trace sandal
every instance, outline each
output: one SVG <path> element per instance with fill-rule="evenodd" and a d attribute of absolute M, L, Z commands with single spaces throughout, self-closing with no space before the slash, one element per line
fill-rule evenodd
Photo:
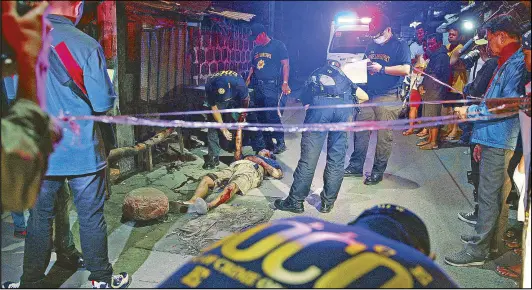
<path fill-rule="evenodd" d="M 429 135 L 428 131 L 424 132 L 422 131 L 424 130 L 421 131 L 415 135 L 418 137 L 423 138 Z"/>
<path fill-rule="evenodd" d="M 419 149 L 424 150 L 434 150 L 439 148 L 437 144 L 428 143 L 428 144 L 421 146 L 419 146 Z"/>
<path fill-rule="evenodd" d="M 522 269 L 522 268 L 521 264 L 516 264 L 518 265 L 504 267 L 506 266 L 497 266 L 496 269 L 496 273 L 503 277 L 515 279 L 519 279 L 521 275 Z"/>
<path fill-rule="evenodd" d="M 406 130 L 402 132 L 403 137 L 404 136 L 408 136 L 414 134 L 414 130 L 408 129 L 410 130 Z"/>
<path fill-rule="evenodd" d="M 430 144 L 430 142 L 426 140 L 424 140 L 419 142 L 415 145 L 418 146 L 424 146 L 428 144 Z"/>
<path fill-rule="evenodd" d="M 516 239 L 511 241 L 506 241 L 505 243 L 506 247 L 512 249 L 521 248 L 522 245 L 521 244 L 519 240 Z"/>

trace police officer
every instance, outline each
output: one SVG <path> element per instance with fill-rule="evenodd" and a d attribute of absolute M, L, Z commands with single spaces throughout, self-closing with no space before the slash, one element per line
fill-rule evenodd
<path fill-rule="evenodd" d="M 265 27 L 261 24 L 256 23 L 251 26 L 252 33 L 249 39 L 256 44 L 252 53 L 252 66 L 246 82 L 249 85 L 254 75 L 253 88 L 257 107 L 277 107 L 279 103 L 280 93 L 280 87 L 283 94 L 288 95 L 291 91 L 288 84 L 289 72 L 289 64 L 288 53 L 284 43 L 278 40 L 270 38 L 266 33 Z M 267 149 L 277 154 L 284 152 L 286 149 L 284 138 L 284 132 L 263 132 L 264 137 Z M 277 124 L 281 124 L 281 119 L 276 111 L 267 111 L 263 112 L 259 112 L 258 116 L 260 123 Z M 279 86 L 282 75 L 282 86 Z M 273 142 L 274 138 L 277 141 L 275 146 Z"/>
<path fill-rule="evenodd" d="M 243 232 L 237 233 L 204 249 L 199 256 L 189 261 L 158 286 L 160 288 L 352 288 L 458 288 L 457 284 L 433 261 L 435 256 L 431 251 L 430 239 L 426 225 L 417 215 L 405 208 L 390 204 L 380 204 L 365 211 L 353 221 L 345 225 L 326 221 L 312 217 L 302 216 L 283 219 L 276 219 Z"/>
<path fill-rule="evenodd" d="M 399 40 L 393 35 L 389 19 L 383 15 L 372 17 L 369 33 L 374 43 L 369 44 L 366 50 L 366 55 L 369 60 L 368 65 L 368 80 L 367 85 L 364 89 L 369 96 L 369 102 L 375 103 L 386 102 L 400 102 L 399 91 L 404 77 L 410 73 L 410 52 L 407 44 Z M 377 142 L 374 163 L 372 171 L 364 180 L 364 184 L 369 185 L 377 184 L 382 180 L 392 148 L 393 134 L 392 130 L 379 130 L 377 134 Z M 345 176 L 362 176 L 364 162 L 366 158 L 369 143 L 370 131 L 363 131 L 354 133 L 354 149 L 348 166 L 344 171 Z M 397 120 L 402 105 L 390 106 L 363 107 L 356 117 L 356 121 L 386 121 Z"/>
<path fill-rule="evenodd" d="M 300 213 L 304 211 L 303 202 L 308 195 L 322 147 L 327 138 L 327 161 L 324 176 L 324 188 L 321 194 L 321 206 L 319 211 L 323 213 L 330 212 L 337 197 L 343 178 L 342 174 L 347 146 L 347 132 L 340 131 L 321 132 L 317 131 L 311 132 L 307 131 L 302 133 L 301 146 L 301 156 L 294 174 L 294 181 L 291 187 L 289 195 L 285 200 L 277 200 L 273 203 L 276 209 Z M 358 88 L 342 71 L 339 67 L 339 63 L 335 61 L 329 61 L 327 65 L 314 71 L 307 82 L 301 98 L 304 105 L 322 106 L 333 105 L 352 104 L 354 96 Z M 339 108 L 315 109 L 309 108 L 306 113 L 305 124 L 322 123 L 332 123 L 347 122 L 352 112 L 351 108 Z"/>
<path fill-rule="evenodd" d="M 228 122 L 234 122 L 239 118 L 232 114 L 225 114 L 224 117 L 217 110 L 235 108 L 249 108 L 251 102 L 247 87 L 243 78 L 236 72 L 227 70 L 216 73 L 208 78 L 205 87 L 207 102 L 213 113 L 209 120 L 224 124 L 224 119 Z M 233 139 L 232 133 L 228 129 L 224 128 L 217 130 L 213 128 L 208 128 L 208 153 L 203 169 L 212 169 L 219 164 L 220 143 L 219 138 L 219 133 L 230 143 Z M 251 138 L 253 149 L 257 152 L 265 148 L 264 142 L 261 132 L 254 132 L 250 131 L 247 135 Z M 257 121 L 255 113 L 242 113 L 247 115 L 248 121 L 252 123 Z M 224 147 L 229 150 L 230 145 L 226 142 Z"/>

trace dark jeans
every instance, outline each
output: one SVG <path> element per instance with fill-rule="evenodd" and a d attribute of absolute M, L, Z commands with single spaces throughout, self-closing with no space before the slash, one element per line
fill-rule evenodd
<path fill-rule="evenodd" d="M 392 148 L 393 134 L 393 130 L 378 130 L 377 135 L 377 141 L 373 166 L 372 173 L 383 174 L 386 169 L 388 160 L 391 154 Z M 360 107 L 360 111 L 356 116 L 356 121 L 387 121 L 396 120 L 401 110 L 401 105 L 395 106 L 365 107 Z M 351 156 L 348 167 L 357 171 L 362 171 L 366 157 L 368 149 L 370 137 L 370 131 L 354 132 L 354 150 Z M 400 100 L 396 92 L 391 92 L 382 96 L 370 98 L 370 103 L 391 102 L 398 102 Z"/>
<path fill-rule="evenodd" d="M 325 139 L 327 139 L 327 156 L 326 165 L 323 178 L 324 182 L 324 188 L 321 194 L 322 199 L 329 204 L 335 202 L 343 179 L 343 169 L 345 162 L 345 156 L 347 148 L 347 132 L 343 131 L 331 131 L 320 132 L 316 131 L 312 132 L 307 131 L 302 133 L 301 146 L 301 156 L 293 176 L 294 180 L 288 196 L 298 201 L 304 201 L 308 195 L 314 175 L 317 164 Z M 352 112 L 352 109 L 309 109 L 306 114 L 304 124 L 321 123 L 330 123 L 347 122 Z M 348 102 L 339 99 L 315 98 L 313 105 L 318 106 L 345 104 Z"/>
<path fill-rule="evenodd" d="M 51 233 L 53 220 L 55 215 L 54 204 L 59 192 L 65 184 L 65 180 L 68 180 L 77 211 L 80 227 L 80 234 L 81 246 L 86 267 L 91 272 L 89 280 L 110 282 L 113 270 L 108 258 L 107 228 L 104 216 L 105 184 L 105 169 L 98 172 L 79 176 L 49 176 L 44 179 L 34 208 L 30 210 L 30 216 L 28 222 L 28 231 L 25 242 L 23 266 L 23 274 L 21 280 L 21 288 L 44 287 L 41 283 L 45 276 L 45 271 L 50 260 L 52 245 Z"/>
<path fill-rule="evenodd" d="M 279 85 L 266 83 L 267 84 L 259 84 L 255 86 L 254 92 L 254 98 L 256 107 L 260 108 L 267 107 L 277 107 L 281 90 Z M 275 124 L 282 124 L 279 116 L 277 110 L 266 111 L 258 112 L 258 119 L 260 123 Z M 273 149 L 274 147 L 273 139 L 276 139 L 278 145 L 280 144 L 284 144 L 284 132 L 268 132 L 264 131 L 263 133 L 265 144 L 267 149 Z"/>
<path fill-rule="evenodd" d="M 209 156 L 218 157 L 222 148 L 228 151 L 232 151 L 234 148 L 235 137 L 233 132 L 233 141 L 227 141 L 219 129 L 209 128 L 207 135 L 207 142 L 208 154 Z M 244 146 L 246 140 L 249 139 L 249 143 L 256 152 L 266 148 L 263 136 L 263 132 L 259 131 L 251 131 L 243 130 L 242 135 L 243 138 L 242 142 L 242 146 Z M 258 123 L 257 112 L 249 112 L 246 118 L 246 122 L 251 123 Z M 236 121 L 230 116 L 232 115 L 227 113 L 221 115 L 225 123 L 233 123 Z M 214 118 L 210 114 L 207 119 L 211 122 L 215 122 Z M 219 104 L 218 109 L 228 109 L 224 106 Z M 250 103 L 251 108 L 253 103 Z"/>
<path fill-rule="evenodd" d="M 480 168 L 478 195 L 479 214 L 477 223 L 475 226 L 476 235 L 479 242 L 467 243 L 466 248 L 470 254 L 476 257 L 487 257 L 491 245 L 495 245 L 499 242 L 492 243 L 496 229 L 508 221 L 500 218 L 503 213 L 503 205 L 511 188 L 511 184 L 510 179 L 507 173 L 508 164 L 513 154 L 513 151 L 481 145 L 482 149 Z M 499 221 L 503 222 L 498 224 Z"/>
<path fill-rule="evenodd" d="M 458 125 L 460 129 L 462 129 L 463 132 L 460 138 L 461 142 L 465 144 L 469 144 L 471 139 L 473 127 L 473 124 L 470 122 L 467 122 L 463 123 L 459 123 Z"/>
<path fill-rule="evenodd" d="M 476 145 L 476 144 L 472 143 L 471 145 L 470 143 L 470 148 L 471 176 L 471 180 L 473 184 L 474 188 L 473 194 L 475 205 L 475 211 L 478 215 L 479 204 L 478 206 L 478 195 L 480 168 L 480 163 L 475 161 L 474 158 L 474 149 Z"/>

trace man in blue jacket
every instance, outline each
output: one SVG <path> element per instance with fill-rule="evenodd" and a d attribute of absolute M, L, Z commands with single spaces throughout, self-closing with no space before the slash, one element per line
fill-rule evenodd
<path fill-rule="evenodd" d="M 445 263 L 455 266 L 471 266 L 482 265 L 488 257 L 491 241 L 497 231 L 501 231 L 505 221 L 502 209 L 511 188 L 511 184 L 507 172 L 508 164 L 515 149 L 519 132 L 519 120 L 517 114 L 509 117 L 484 120 L 475 123 L 471 142 L 477 144 L 474 149 L 474 158 L 480 162 L 480 178 L 478 194 L 479 211 L 477 224 L 475 226 L 475 235 L 464 235 L 460 238 L 466 245 L 462 251 L 445 257 Z M 462 119 L 493 116 L 491 109 L 488 105 L 490 99 L 499 98 L 516 98 L 523 94 L 523 88 L 520 84 L 525 73 L 524 58 L 523 52 L 520 48 L 520 35 L 516 22 L 511 16 L 503 15 L 494 18 L 485 24 L 489 48 L 495 56 L 499 57 L 496 72 L 489 85 L 483 101 L 478 105 L 473 105 L 455 109 Z M 498 224 L 499 217 L 503 221 Z"/>
<path fill-rule="evenodd" d="M 49 158 L 48 168 L 35 204 L 30 213 L 24 250 L 23 271 L 20 284 L 6 282 L 5 288 L 46 288 L 45 273 L 49 263 L 52 247 L 50 238 L 54 213 L 54 201 L 58 197 L 58 193 L 67 181 L 73 195 L 73 200 L 77 210 L 80 227 L 80 241 L 86 267 L 90 274 L 88 278 L 92 283 L 93 288 L 126 288 L 132 280 L 127 273 L 123 272 L 118 275 L 113 275 L 113 268 L 108 257 L 107 230 L 104 214 L 105 188 L 106 178 L 105 169 L 107 164 L 101 131 L 95 122 L 90 120 L 76 121 L 78 127 L 76 131 L 68 124 L 63 124 L 62 132 L 64 137 Z M 61 80 L 53 73 L 48 74 L 46 85 L 47 94 L 46 101 L 46 110 L 48 114 L 57 117 L 63 114 L 78 116 L 103 114 L 112 108 L 116 97 L 113 87 L 108 75 L 103 49 L 98 42 L 75 27 L 81 18 L 83 10 L 84 1 L 50 1 L 50 14 L 48 18 L 52 25 L 52 46 L 61 59 L 66 56 L 69 61 L 63 62 L 73 81 L 85 89 L 84 94 L 74 91 L 68 83 Z"/>

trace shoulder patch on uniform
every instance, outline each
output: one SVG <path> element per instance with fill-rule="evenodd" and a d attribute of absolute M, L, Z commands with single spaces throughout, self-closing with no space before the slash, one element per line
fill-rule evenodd
<path fill-rule="evenodd" d="M 222 95 L 225 93 L 225 89 L 223 88 L 219 88 L 218 91 L 219 94 Z"/>

